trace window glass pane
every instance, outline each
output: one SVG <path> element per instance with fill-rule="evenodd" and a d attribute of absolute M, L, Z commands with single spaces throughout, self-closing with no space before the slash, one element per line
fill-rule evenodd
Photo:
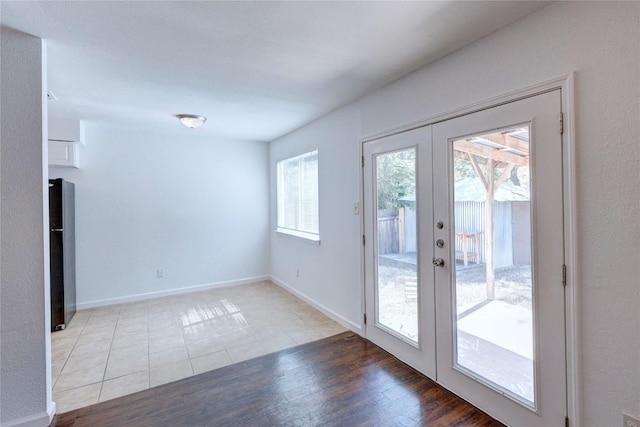
<path fill-rule="evenodd" d="M 377 207 L 376 219 L 377 241 L 376 315 L 376 322 L 389 331 L 414 345 L 418 344 L 419 331 L 418 312 L 418 293 L 416 205 L 416 149 L 412 149 L 382 154 L 376 157 L 376 174 L 375 179 Z"/>
<path fill-rule="evenodd" d="M 531 191 L 529 161 L 530 132 L 528 124 L 491 133 L 453 141 L 453 173 L 455 232 L 455 248 L 456 344 L 456 363 L 458 367 L 528 406 L 535 407 L 535 388 L 533 294 L 535 287 L 533 276 L 531 242 Z"/>
<path fill-rule="evenodd" d="M 277 222 L 279 231 L 288 231 L 299 232 L 317 236 L 319 232 L 318 209 L 318 150 L 298 156 L 277 162 Z"/>

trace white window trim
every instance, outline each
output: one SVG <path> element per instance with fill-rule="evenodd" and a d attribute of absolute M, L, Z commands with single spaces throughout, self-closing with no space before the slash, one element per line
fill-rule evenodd
<path fill-rule="evenodd" d="M 320 236 L 316 234 L 303 232 L 296 230 L 289 229 L 278 227 L 276 230 L 276 232 L 282 235 L 289 236 L 307 241 L 315 242 L 320 245 Z"/>

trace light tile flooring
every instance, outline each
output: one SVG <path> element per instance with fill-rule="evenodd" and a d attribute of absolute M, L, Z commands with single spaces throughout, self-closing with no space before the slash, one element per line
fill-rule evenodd
<path fill-rule="evenodd" d="M 61 413 L 136 392 L 252 358 L 344 332 L 345 328 L 271 282 L 260 282 L 253 284 L 236 286 L 80 311 L 75 314 L 67 329 L 52 333 L 53 400 L 57 403 L 57 412 Z"/>

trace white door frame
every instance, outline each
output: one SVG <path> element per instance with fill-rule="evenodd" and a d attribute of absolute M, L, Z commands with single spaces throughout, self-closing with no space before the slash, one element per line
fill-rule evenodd
<path fill-rule="evenodd" d="M 565 301 L 567 382 L 567 412 L 571 425 L 581 425 L 582 403 L 582 388 L 580 344 L 580 326 L 577 321 L 580 308 L 578 304 L 579 298 L 577 286 L 578 278 L 577 263 L 576 200 L 575 181 L 574 74 L 566 75 L 466 106 L 462 108 L 429 117 L 420 121 L 401 126 L 379 133 L 368 135 L 360 139 L 359 147 L 361 159 L 363 155 L 364 143 L 380 138 L 451 119 L 556 89 L 560 89 L 563 116 L 563 157 L 562 161 L 563 169 L 564 215 L 566 278 L 566 297 Z M 365 303 L 365 252 L 362 246 L 361 251 L 361 298 L 363 318 Z M 364 183 L 360 173 L 360 205 L 364 210 L 363 199 Z M 364 235 L 364 212 L 361 212 L 361 234 Z M 365 329 L 362 321 L 361 329 L 364 336 Z"/>

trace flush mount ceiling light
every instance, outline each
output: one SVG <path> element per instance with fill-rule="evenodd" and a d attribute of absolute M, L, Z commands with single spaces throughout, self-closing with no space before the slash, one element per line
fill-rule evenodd
<path fill-rule="evenodd" d="M 188 127 L 192 129 L 200 127 L 207 119 L 202 116 L 191 114 L 178 114 L 176 116 L 184 126 Z"/>

